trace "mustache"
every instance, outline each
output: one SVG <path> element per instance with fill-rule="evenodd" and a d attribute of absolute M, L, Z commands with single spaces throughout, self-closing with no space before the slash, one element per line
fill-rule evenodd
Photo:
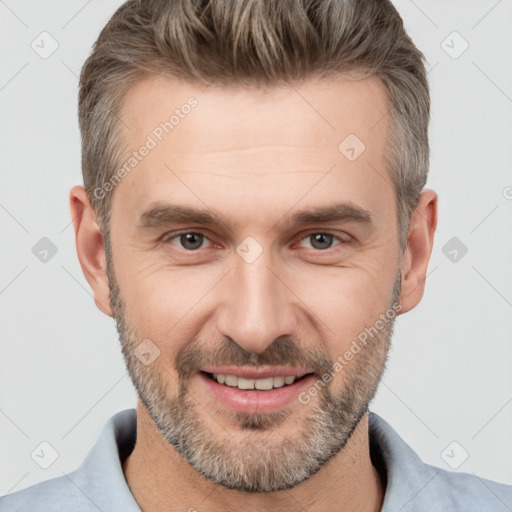
<path fill-rule="evenodd" d="M 317 349 L 301 347 L 299 343 L 287 337 L 276 338 L 262 353 L 256 353 L 247 351 L 229 337 L 225 337 L 217 347 L 210 347 L 197 339 L 193 340 L 178 353 L 175 362 L 176 371 L 183 381 L 196 373 L 204 366 L 247 366 L 251 367 L 270 366 L 292 366 L 306 369 L 320 376 L 332 369 L 334 363 L 323 353 Z"/>

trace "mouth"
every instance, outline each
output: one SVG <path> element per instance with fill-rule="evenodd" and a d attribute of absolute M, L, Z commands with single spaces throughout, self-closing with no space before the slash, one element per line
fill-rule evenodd
<path fill-rule="evenodd" d="M 271 376 L 264 378 L 246 378 L 235 375 L 217 373 L 201 372 L 206 376 L 218 383 L 230 387 L 235 387 L 241 390 L 252 390 L 267 391 L 291 385 L 312 374 L 308 373 L 301 376 L 291 375 L 283 375 Z"/>
<path fill-rule="evenodd" d="M 254 414 L 255 413 L 269 413 L 278 411 L 295 403 L 299 406 L 298 396 L 303 390 L 312 385 L 316 378 L 313 372 L 283 368 L 251 369 L 232 367 L 230 368 L 206 368 L 198 372 L 199 380 L 205 388 L 206 392 L 216 401 L 233 412 Z"/>

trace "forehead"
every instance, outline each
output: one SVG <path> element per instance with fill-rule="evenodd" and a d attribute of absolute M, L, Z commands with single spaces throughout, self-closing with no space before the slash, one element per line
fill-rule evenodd
<path fill-rule="evenodd" d="M 122 116 L 127 128 L 127 142 L 133 145 L 139 141 L 133 139 L 142 133 L 149 134 L 162 123 L 169 121 L 174 113 L 172 137 L 178 147 L 183 137 L 187 139 L 187 152 L 211 148 L 218 151 L 268 144 L 295 144 L 300 141 L 305 148 L 322 144 L 335 145 L 346 133 L 353 133 L 367 140 L 376 127 L 385 128 L 386 123 L 380 122 L 387 111 L 385 87 L 377 77 L 350 80 L 342 77 L 325 79 L 316 78 L 292 85 L 262 88 L 209 85 L 196 85 L 176 79 L 155 76 L 140 81 L 128 90 L 124 100 Z M 226 137 L 229 132 L 236 133 L 235 141 Z M 196 145 L 189 137 L 191 131 L 195 133 Z M 187 105 L 193 101 L 198 104 L 190 110 Z M 182 112 L 191 110 L 191 115 Z"/>
<path fill-rule="evenodd" d="M 113 206 L 118 195 L 131 203 L 133 212 L 155 202 L 183 200 L 206 206 L 208 201 L 233 210 L 249 212 L 249 207 L 260 209 L 265 202 L 273 210 L 277 200 L 288 208 L 309 188 L 304 204 L 321 201 L 338 190 L 341 196 L 345 192 L 351 202 L 358 199 L 371 202 L 370 195 L 390 186 L 389 174 L 385 167 L 384 155 L 388 130 L 386 94 L 382 82 L 375 77 L 358 80 L 334 79 L 314 79 L 293 85 L 266 88 L 244 87 L 199 86 L 171 78 L 154 77 L 142 81 L 131 88 L 125 98 L 122 119 L 126 127 L 124 141 L 125 150 L 123 165 L 132 160 L 123 179 L 116 187 Z M 392 191 L 384 189 L 384 198 L 393 197 Z"/>

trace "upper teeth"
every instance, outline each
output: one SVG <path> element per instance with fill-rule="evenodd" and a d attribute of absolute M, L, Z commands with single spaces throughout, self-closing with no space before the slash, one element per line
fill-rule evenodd
<path fill-rule="evenodd" d="M 214 379 L 221 384 L 233 387 L 237 387 L 242 390 L 252 389 L 263 390 L 268 390 L 281 387 L 285 385 L 292 384 L 296 378 L 295 376 L 283 376 L 271 377 L 260 379 L 247 379 L 233 375 L 213 374 Z"/>

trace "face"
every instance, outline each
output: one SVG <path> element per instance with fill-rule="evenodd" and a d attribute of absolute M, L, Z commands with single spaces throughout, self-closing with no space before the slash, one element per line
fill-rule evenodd
<path fill-rule="evenodd" d="M 383 159 L 388 128 L 384 87 L 375 77 L 357 81 L 311 80 L 293 88 L 250 89 L 201 88 L 170 79 L 143 80 L 129 92 L 124 107 L 126 162 L 137 150 L 137 160 L 113 191 L 110 239 L 112 254 L 107 263 L 112 304 L 128 368 L 140 398 L 163 437 L 201 474 L 224 487 L 252 492 L 265 492 L 291 488 L 314 474 L 346 445 L 373 397 L 385 365 L 400 289 L 400 257 L 394 189 Z"/>

